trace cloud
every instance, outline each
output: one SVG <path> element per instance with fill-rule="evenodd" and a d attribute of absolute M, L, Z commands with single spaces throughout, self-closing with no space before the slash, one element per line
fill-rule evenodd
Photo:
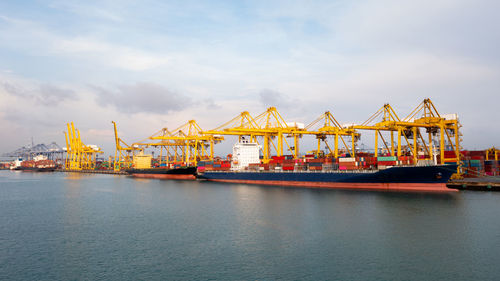
<path fill-rule="evenodd" d="M 43 22 L 39 22 L 28 20 L 1 16 L 0 19 L 4 21 L 0 35 L 0 48 L 6 48 L 22 52 L 24 56 L 50 57 L 58 61 L 77 61 L 81 65 L 97 65 L 106 68 L 113 67 L 121 70 L 138 72 L 148 70 L 165 65 L 170 61 L 170 57 L 161 52 L 156 52 L 135 46 L 132 44 L 125 45 L 109 39 L 108 36 L 100 34 L 80 32 L 75 34 L 62 33 L 52 29 Z"/>
<path fill-rule="evenodd" d="M 125 70 L 136 71 L 142 71 L 161 66 L 169 62 L 169 59 L 166 55 L 148 52 L 132 48 L 109 43 L 105 41 L 90 37 L 83 37 L 68 38 L 54 38 L 51 52 L 53 52 L 69 56 L 83 57 L 86 59 L 92 58 L 96 61 L 104 65 L 111 65 Z"/>
<path fill-rule="evenodd" d="M 331 1 L 254 1 L 248 5 L 220 2 L 214 4 L 149 2 L 147 6 L 113 1 L 85 4 L 72 0 L 66 1 L 56 0 L 55 4 L 42 12 L 36 10 L 41 6 L 26 4 L 26 8 L 6 9 L 0 17 L 0 61 L 13 75 L 0 70 L 0 75 L 25 77 L 31 83 L 16 82 L 0 83 L 1 108 L 12 108 L 32 119 L 25 122 L 41 128 L 37 120 L 53 112 L 79 123 L 82 128 L 108 129 L 110 119 L 119 122 L 120 128 L 130 135 L 147 133 L 163 126 L 174 127 L 194 118 L 205 128 L 219 126 L 245 109 L 253 115 L 262 113 L 266 107 L 275 106 L 287 120 L 308 123 L 326 110 L 330 110 L 341 123 L 363 121 L 388 101 L 400 115 L 404 115 L 425 98 L 432 98 L 441 113 L 459 113 L 464 125 L 464 140 L 469 143 L 491 144 L 500 134 L 494 127 L 500 69 L 499 53 L 495 48 L 500 44 L 499 19 L 495 13 L 500 2 L 484 0 L 456 0 L 405 2 L 395 0 Z M 10 118 L 1 128 L 10 131 L 15 121 L 27 117 L 17 116 L 10 110 L 1 110 L 0 115 Z M 488 124 L 490 129 L 468 133 L 469 128 L 478 129 L 477 124 Z M 48 125 L 34 132 L 54 130 Z M 65 81 L 63 86 L 56 81 Z"/>
<path fill-rule="evenodd" d="M 48 5 L 49 7 L 65 11 L 67 11 L 76 15 L 89 18 L 106 20 L 116 22 L 123 22 L 124 20 L 122 16 L 117 12 L 118 8 L 116 7 L 100 7 L 96 5 L 92 4 L 83 4 L 83 2 L 78 1 L 74 2 L 72 1 L 67 0 L 63 1 L 54 1 Z M 107 3 L 103 2 L 104 6 Z"/>
<path fill-rule="evenodd" d="M 498 63 L 500 57 L 494 48 L 500 43 L 500 36 L 497 31 L 500 21 L 495 12 L 500 8 L 500 2 L 487 0 L 470 1 L 466 0 L 443 0 L 439 1 L 427 0 L 402 2 L 397 0 L 378 1 L 374 0 L 366 0 L 352 5 L 330 23 L 332 28 L 338 31 L 339 44 L 368 52 L 375 50 L 389 52 L 393 50 L 418 50 L 444 55 L 457 55 L 481 58 L 489 61 L 493 58 Z"/>
<path fill-rule="evenodd" d="M 116 90 L 109 90 L 99 87 L 93 87 L 97 92 L 97 101 L 104 106 L 114 106 L 119 112 L 126 113 L 146 113 L 167 114 L 167 113 L 180 111 L 190 106 L 191 100 L 190 98 L 170 90 L 158 84 L 146 82 L 142 82 L 134 84 L 118 86 Z"/>
<path fill-rule="evenodd" d="M 109 137 L 111 140 L 111 137 L 114 137 L 114 131 L 110 129 L 90 129 L 84 132 L 86 136 L 97 137 Z"/>
<path fill-rule="evenodd" d="M 39 85 L 34 86 L 34 88 L 28 88 L 14 84 L 10 82 L 3 82 L 2 84 L 5 91 L 9 94 L 13 96 L 28 99 L 34 100 L 38 104 L 49 106 L 54 106 L 59 104 L 60 102 L 71 99 L 78 99 L 78 95 L 72 90 L 59 87 L 55 86 L 51 84 L 44 83 Z"/>
<path fill-rule="evenodd" d="M 203 100 L 203 104 L 204 104 L 206 109 L 209 110 L 218 110 L 222 109 L 222 106 L 214 101 L 215 100 L 211 98 L 207 98 Z"/>
<path fill-rule="evenodd" d="M 288 108 L 294 104 L 295 99 L 291 99 L 291 98 L 277 91 L 272 90 L 268 89 L 262 89 L 259 93 L 259 100 L 261 104 L 267 107 Z"/>
<path fill-rule="evenodd" d="M 35 113 L 26 114 L 26 111 L 33 111 L 33 107 L 28 107 L 24 110 L 20 106 L 15 108 L 7 108 L 3 109 L 3 114 L 2 119 L 12 123 L 14 125 L 22 127 L 32 126 L 36 126 L 42 128 L 54 128 L 58 123 L 60 121 L 54 118 L 54 112 L 38 111 Z"/>
<path fill-rule="evenodd" d="M 40 95 L 36 97 L 43 100 L 38 101 L 46 105 L 57 104 L 62 101 L 69 99 L 77 99 L 78 97 L 76 93 L 72 90 L 67 89 L 63 89 L 50 84 L 41 84 L 39 90 Z"/>

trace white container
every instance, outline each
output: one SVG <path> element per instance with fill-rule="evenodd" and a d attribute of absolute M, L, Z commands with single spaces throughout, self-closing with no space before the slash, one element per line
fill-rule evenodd
<path fill-rule="evenodd" d="M 339 162 L 356 162 L 356 158 L 354 157 L 347 157 L 343 158 L 338 158 Z"/>
<path fill-rule="evenodd" d="M 440 116 L 446 120 L 458 120 L 458 114 L 454 113 L 456 114 L 443 114 Z"/>
<path fill-rule="evenodd" d="M 289 127 L 300 129 L 304 129 L 305 128 L 305 124 L 304 123 L 294 122 L 286 122 L 286 126 Z"/>

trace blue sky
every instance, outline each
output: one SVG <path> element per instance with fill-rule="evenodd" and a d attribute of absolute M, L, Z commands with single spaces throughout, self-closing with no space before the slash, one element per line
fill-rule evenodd
<path fill-rule="evenodd" d="M 385 103 L 391 103 L 403 117 L 425 98 L 430 97 L 442 113 L 458 113 L 463 126 L 464 147 L 472 149 L 499 146 L 498 112 L 500 79 L 500 21 L 496 14 L 500 7 L 500 2 L 491 0 L 447 0 L 429 1 L 364 0 L 354 1 L 0 1 L 0 130 L 11 133 L 1 139 L 0 151 L 8 151 L 29 143 L 32 135 L 37 142 L 64 142 L 63 130 L 66 122 L 73 121 L 82 131 L 85 142 L 101 145 L 111 154 L 113 146 L 111 120 L 117 121 L 122 137 L 130 141 L 142 139 L 163 127 L 173 128 L 195 118 L 204 129 L 213 128 L 245 110 L 257 115 L 273 104 L 287 119 L 309 123 L 326 110 L 331 110 L 340 122 L 362 122 Z"/>

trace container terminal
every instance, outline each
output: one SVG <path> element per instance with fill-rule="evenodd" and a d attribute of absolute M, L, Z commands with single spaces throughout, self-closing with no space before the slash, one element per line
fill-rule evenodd
<path fill-rule="evenodd" d="M 221 181 L 313 187 L 344 188 L 386 189 L 405 190 L 402 186 L 418 186 L 415 190 L 428 191 L 428 185 L 439 185 L 439 190 L 497 190 L 499 170 L 498 149 L 494 148 L 478 151 L 464 150 L 460 145 L 462 138 L 458 114 L 439 114 L 431 99 L 426 99 L 404 118 L 400 118 L 389 104 L 385 104 L 362 124 L 339 123 L 331 112 L 327 111 L 309 124 L 286 121 L 274 106 L 255 117 L 244 111 L 229 121 L 212 130 L 203 130 L 194 119 L 171 131 L 165 128 L 140 141 L 128 144 L 118 136 L 117 124 L 112 121 L 115 137 L 115 155 L 106 161 L 97 157 L 104 152 L 97 146 L 83 144 L 79 131 L 72 122 L 67 124 L 65 157 L 62 161 L 43 159 L 45 165 L 58 165 L 61 171 L 127 174 L 144 177 L 179 179 L 194 179 L 196 174 L 200 179 Z M 225 157 L 214 156 L 214 145 L 224 141 L 224 136 L 235 136 L 237 140 L 232 152 Z M 374 152 L 363 151 L 359 146 L 360 135 L 369 130 L 373 133 Z M 301 139 L 311 135 L 315 140 L 315 149 L 304 153 L 299 150 Z M 155 149 L 157 157 L 145 154 L 146 148 Z M 23 166 L 38 167 L 32 159 Z M 20 163 L 9 163 L 9 168 L 20 168 Z M 388 182 L 395 188 L 388 188 Z"/>

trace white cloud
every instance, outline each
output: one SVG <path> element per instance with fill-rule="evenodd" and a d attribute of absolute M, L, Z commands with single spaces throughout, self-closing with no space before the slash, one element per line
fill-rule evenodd
<path fill-rule="evenodd" d="M 166 114 L 170 112 L 177 112 L 191 105 L 191 99 L 184 95 L 171 90 L 158 84 L 146 82 L 139 83 L 118 86 L 116 90 L 108 90 L 97 87 L 93 87 L 96 92 L 96 97 L 100 104 L 104 106 L 110 105 L 115 107 L 118 111 L 130 114 L 139 113 L 147 113 Z"/>
<path fill-rule="evenodd" d="M 248 17 L 241 18 L 229 8 L 210 10 L 210 5 L 187 3 L 180 8 L 175 3 L 164 4 L 157 14 L 150 14 L 153 4 L 136 11 L 112 1 L 105 4 L 81 4 L 74 2 L 55 2 L 54 7 L 76 18 L 70 31 L 58 29 L 43 20 L 20 20 L 17 15 L 0 16 L 0 52 L 5 52 L 5 67 L 18 75 L 17 81 L 4 70 L 0 75 L 9 76 L 8 83 L 23 87 L 29 94 L 14 96 L 3 89 L 0 119 L 1 128 L 20 130 L 19 138 L 25 138 L 31 134 L 58 130 L 40 122 L 48 116 L 62 124 L 74 119 L 94 144 L 113 142 L 109 138 L 110 121 L 115 119 L 127 140 L 142 138 L 163 127 L 176 127 L 191 119 L 196 119 L 204 129 L 214 128 L 245 110 L 256 116 L 272 104 L 288 119 L 308 123 L 326 110 L 331 110 L 340 122 L 356 122 L 365 120 L 384 103 L 389 102 L 404 116 L 424 98 L 431 97 L 442 113 L 458 112 L 464 124 L 466 144 L 480 143 L 489 146 L 500 134 L 494 127 L 500 75 L 500 57 L 495 47 L 499 45 L 498 19 L 492 16 L 498 5 L 495 1 L 424 1 L 412 2 L 367 0 L 359 2 L 303 1 L 262 1 L 246 10 Z M 120 93 L 136 97 L 142 92 L 108 85 L 136 85 L 144 81 L 169 90 L 149 97 L 154 106 L 136 99 L 120 99 Z M 53 95 L 57 90 L 40 91 L 41 84 L 69 90 L 83 98 L 79 101 L 64 99 L 50 110 L 48 105 L 33 102 Z M 281 97 L 262 105 L 259 94 L 262 89 L 271 89 Z M 166 97 L 186 99 L 189 103 L 170 111 Z M 171 17 L 178 17 L 185 21 L 166 26 L 159 16 L 163 10 Z M 116 94 L 95 99 L 101 92 L 83 85 L 90 84 Z M 318 36 L 311 36 L 304 27 L 309 23 L 323 32 Z M 205 10 L 207 14 L 193 23 L 192 12 Z M 478 123 L 491 125 L 482 134 L 477 133 Z M 11 53 L 19 58 L 9 65 Z M 203 30 L 206 17 L 212 25 Z M 28 116 L 15 115 L 28 109 Z M 146 42 L 132 42 L 138 38 L 146 38 Z"/>
<path fill-rule="evenodd" d="M 74 55 L 81 59 L 87 58 L 92 58 L 96 62 L 105 66 L 109 65 L 126 70 L 135 71 L 142 71 L 165 65 L 170 61 L 167 55 L 150 53 L 135 49 L 105 42 L 90 38 L 77 37 L 76 38 L 67 39 L 57 38 L 53 40 L 53 53 L 62 54 L 70 56 Z"/>
<path fill-rule="evenodd" d="M 102 19 L 120 23 L 124 21 L 123 17 L 118 11 L 120 10 L 119 5 L 113 5 L 113 7 L 104 7 L 96 5 L 96 3 L 85 3 L 78 1 L 63 0 L 65 1 L 52 1 L 49 5 L 49 7 L 62 10 L 67 11 L 76 15 L 92 18 Z M 100 2 L 101 5 L 106 5 L 106 2 Z M 124 1 L 120 3 L 123 4 Z"/>
<path fill-rule="evenodd" d="M 96 65 L 100 68 L 107 68 L 112 67 L 129 71 L 143 71 L 166 65 L 169 61 L 169 57 L 165 54 L 150 52 L 101 40 L 88 35 L 68 36 L 63 36 L 51 31 L 39 23 L 25 20 L 3 17 L 8 24 L 4 26 L 4 30 L 0 36 L 1 41 L 0 46 L 23 50 L 29 54 L 39 56 L 51 56 L 58 60 L 64 59 L 69 60 L 78 60 L 83 64 L 92 64 Z"/>

